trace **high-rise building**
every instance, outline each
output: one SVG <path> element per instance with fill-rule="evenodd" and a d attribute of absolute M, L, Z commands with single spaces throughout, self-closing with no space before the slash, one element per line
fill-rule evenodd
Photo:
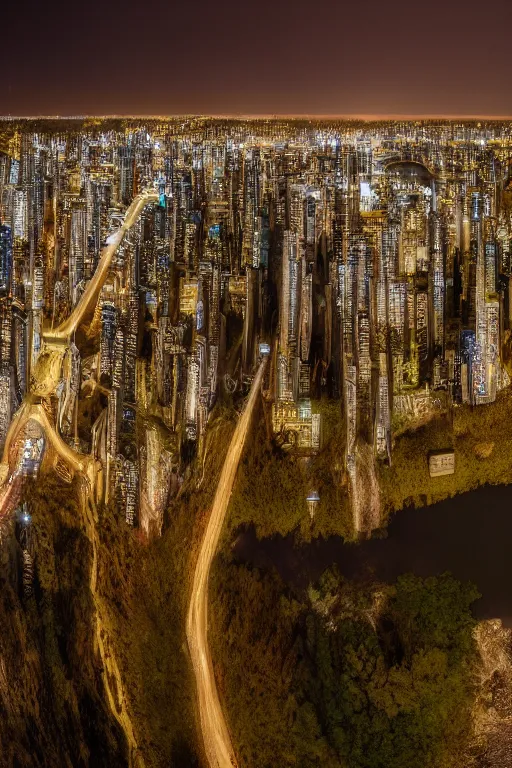
<path fill-rule="evenodd" d="M 12 270 L 12 260 L 13 256 L 12 249 L 12 237 L 11 228 L 6 225 L 0 225 L 0 294 L 8 294 L 10 290 L 10 285 Z"/>

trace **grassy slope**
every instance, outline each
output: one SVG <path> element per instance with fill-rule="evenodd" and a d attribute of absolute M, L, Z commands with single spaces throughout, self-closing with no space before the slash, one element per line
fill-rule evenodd
<path fill-rule="evenodd" d="M 3 628 L 0 635 L 0 766 L 51 766 L 83 768 L 89 765 L 124 768 L 127 764 L 127 752 L 124 737 L 108 708 L 93 643 L 92 602 L 89 587 L 91 549 L 81 518 L 75 488 L 64 483 L 51 474 L 44 474 L 35 485 L 29 484 L 26 491 L 35 539 L 35 581 L 34 596 L 23 599 L 20 587 L 20 550 L 13 537 L 2 554 L 7 561 L 0 575 L 0 623 Z"/>
<path fill-rule="evenodd" d="M 162 538 L 147 544 L 138 541 L 132 530 L 110 511 L 103 511 L 101 525 L 102 548 L 100 577 L 103 593 L 108 603 L 117 656 L 125 686 L 129 695 L 135 731 L 147 768 L 189 768 L 199 765 L 201 747 L 198 742 L 198 724 L 195 717 L 195 688 L 185 635 L 185 622 L 192 574 L 207 513 L 213 497 L 234 422 L 224 413 L 210 422 L 204 475 L 198 490 L 196 484 L 202 473 L 186 478 L 182 493 L 169 507 L 166 528 Z"/>
<path fill-rule="evenodd" d="M 278 533 L 284 535 L 296 530 L 301 539 L 307 540 L 316 535 L 340 534 L 350 538 L 351 532 L 351 511 L 342 472 L 343 456 L 343 436 L 338 402 L 325 400 L 315 402 L 315 409 L 322 412 L 324 419 L 324 447 L 317 457 L 306 459 L 283 451 L 268 440 L 262 402 L 256 408 L 252 432 L 240 464 L 230 506 L 225 535 L 230 538 L 240 526 L 254 525 L 260 538 Z M 311 489 L 318 490 L 321 498 L 312 526 L 305 498 Z"/>
<path fill-rule="evenodd" d="M 399 510 L 406 504 L 422 505 L 431 504 L 456 494 L 465 492 L 484 484 L 512 483 L 512 390 L 505 390 L 499 394 L 495 403 L 471 409 L 467 406 L 454 408 L 452 425 L 450 417 L 441 417 L 414 431 L 407 432 L 395 440 L 392 468 L 381 466 L 380 477 L 383 499 L 387 513 Z M 429 450 L 453 447 L 455 451 L 455 474 L 434 478 L 430 478 L 427 458 Z M 491 454 L 483 459 L 479 455 L 479 448 L 493 445 Z"/>

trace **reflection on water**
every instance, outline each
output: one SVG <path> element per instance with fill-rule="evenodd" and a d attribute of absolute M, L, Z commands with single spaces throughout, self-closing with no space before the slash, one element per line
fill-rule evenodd
<path fill-rule="evenodd" d="M 477 618 L 501 618 L 506 626 L 512 626 L 512 485 L 482 488 L 423 509 L 402 511 L 395 516 L 388 529 L 388 537 L 355 544 L 345 544 L 342 538 L 317 539 L 311 544 L 295 546 L 292 536 L 267 538 L 259 543 L 252 529 L 240 535 L 234 546 L 234 552 L 239 559 L 263 568 L 275 566 L 285 581 L 303 588 L 319 577 L 325 568 L 336 563 L 344 576 L 355 580 L 374 579 L 392 583 L 400 574 L 411 572 L 423 577 L 449 571 L 458 579 L 473 581 L 483 597 L 473 605 Z"/>

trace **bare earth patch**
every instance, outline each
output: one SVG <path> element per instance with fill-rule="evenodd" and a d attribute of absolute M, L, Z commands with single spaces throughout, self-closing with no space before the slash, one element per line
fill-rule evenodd
<path fill-rule="evenodd" d="M 489 457 L 492 453 L 494 449 L 494 442 L 483 442 L 477 443 L 474 447 L 474 451 L 477 457 L 481 459 L 485 459 Z"/>

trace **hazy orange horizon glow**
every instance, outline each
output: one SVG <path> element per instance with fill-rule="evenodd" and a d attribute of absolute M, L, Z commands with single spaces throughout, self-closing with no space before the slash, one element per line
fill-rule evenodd
<path fill-rule="evenodd" d="M 241 3 L 237 0 L 182 2 L 115 0 L 103 5 L 99 0 L 74 5 L 57 0 L 50 5 L 29 0 L 24 4 L 8 3 L 2 14 L 3 35 L 0 50 L 1 93 L 0 114 L 17 116 L 64 115 L 191 115 L 312 117 L 330 119 L 479 119 L 508 119 L 512 114 L 512 97 L 509 86 L 512 74 L 512 58 L 508 53 L 512 9 L 508 0 L 498 0 L 489 7 L 473 1 L 414 3 L 401 0 L 388 5 L 371 0 L 364 3 L 334 3 L 330 0 Z"/>

